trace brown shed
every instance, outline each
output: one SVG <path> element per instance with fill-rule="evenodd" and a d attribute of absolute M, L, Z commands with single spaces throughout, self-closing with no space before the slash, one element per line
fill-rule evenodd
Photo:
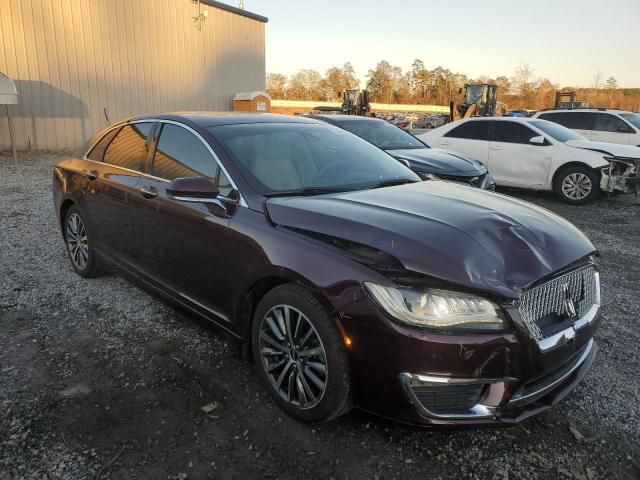
<path fill-rule="evenodd" d="M 268 94 L 262 91 L 255 91 L 253 92 L 245 92 L 236 94 L 233 101 L 233 109 L 236 111 L 261 112 L 271 112 L 271 102 Z"/>

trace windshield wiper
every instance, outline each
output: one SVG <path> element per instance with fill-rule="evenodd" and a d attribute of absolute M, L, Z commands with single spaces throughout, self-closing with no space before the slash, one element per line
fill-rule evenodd
<path fill-rule="evenodd" d="M 398 179 L 389 179 L 378 182 L 374 184 L 371 184 L 364 187 L 361 189 L 366 189 L 381 188 L 399 185 L 410 183 L 416 183 L 420 181 L 418 180 L 403 178 Z"/>
<path fill-rule="evenodd" d="M 265 194 L 265 196 L 270 197 L 293 196 L 310 196 L 326 194 L 331 193 L 339 193 L 351 190 L 343 187 L 307 187 L 307 188 L 276 191 Z"/>

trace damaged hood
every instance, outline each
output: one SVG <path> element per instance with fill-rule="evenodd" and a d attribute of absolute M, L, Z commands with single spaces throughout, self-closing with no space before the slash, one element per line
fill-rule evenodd
<path fill-rule="evenodd" d="M 640 159 L 640 147 L 625 145 L 602 142 L 598 142 L 585 140 L 568 140 L 565 144 L 572 147 L 596 151 L 613 156 Z"/>
<path fill-rule="evenodd" d="M 436 149 L 425 148 L 421 149 L 407 149 L 385 150 L 395 158 L 407 159 L 411 164 L 413 170 L 428 173 L 450 175 L 482 175 L 486 173 L 487 169 L 481 162 L 463 155 L 442 150 Z"/>
<path fill-rule="evenodd" d="M 266 203 L 268 215 L 275 224 L 299 230 L 323 234 L 375 248 L 396 258 L 406 269 L 472 288 L 484 290 L 510 298 L 517 298 L 521 291 L 540 279 L 594 252 L 595 248 L 583 233 L 564 219 L 546 210 L 513 198 L 444 182 L 419 182 L 407 185 L 309 197 L 269 198 Z"/>

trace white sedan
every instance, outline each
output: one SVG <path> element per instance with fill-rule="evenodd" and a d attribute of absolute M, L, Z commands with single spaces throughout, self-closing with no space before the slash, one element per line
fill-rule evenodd
<path fill-rule="evenodd" d="M 556 123 L 538 119 L 511 117 L 477 117 L 453 122 L 418 136 L 424 142 L 433 147 L 466 154 L 479 160 L 487 165 L 497 185 L 555 191 L 560 198 L 567 203 L 580 204 L 594 200 L 602 190 L 608 192 L 638 193 L 640 189 L 640 147 L 589 141 L 584 137 Z"/>

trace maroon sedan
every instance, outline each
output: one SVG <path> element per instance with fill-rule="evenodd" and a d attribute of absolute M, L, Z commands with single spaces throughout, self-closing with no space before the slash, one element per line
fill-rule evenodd
<path fill-rule="evenodd" d="M 600 296 L 593 244 L 570 223 L 543 209 L 515 199 L 443 181 L 424 181 L 383 151 L 348 132 L 313 119 L 272 115 L 173 114 L 137 117 L 105 128 L 74 156 L 56 164 L 54 174 L 55 207 L 73 270 L 85 277 L 96 276 L 106 264 L 115 264 L 184 308 L 211 321 L 239 341 L 246 355 L 253 358 L 260 378 L 284 411 L 304 421 L 326 421 L 348 411 L 352 405 L 379 415 L 418 425 L 508 425 L 548 409 L 572 391 L 589 369 L 598 349 L 592 338 L 599 319 Z"/>

